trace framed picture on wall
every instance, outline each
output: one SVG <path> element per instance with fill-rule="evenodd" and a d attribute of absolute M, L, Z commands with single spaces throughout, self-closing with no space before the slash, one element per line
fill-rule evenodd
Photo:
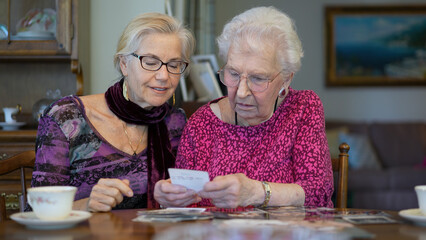
<path fill-rule="evenodd" d="M 411 5 L 405 6 L 330 6 L 325 8 L 326 46 L 326 86 L 368 86 L 407 85 L 426 85 L 426 5 Z"/>

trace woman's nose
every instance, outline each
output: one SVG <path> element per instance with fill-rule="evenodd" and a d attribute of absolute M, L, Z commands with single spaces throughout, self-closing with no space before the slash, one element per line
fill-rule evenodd
<path fill-rule="evenodd" d="M 161 68 L 157 70 L 156 74 L 156 78 L 160 80 L 164 80 L 169 78 L 169 73 L 167 69 L 167 67 L 168 66 L 164 65 L 160 67 Z"/>
<path fill-rule="evenodd" d="M 247 77 L 242 75 L 241 77 L 240 75 L 240 80 L 238 85 L 237 94 L 240 97 L 245 97 L 249 95 L 250 95 L 251 91 L 248 85 L 248 81 Z"/>

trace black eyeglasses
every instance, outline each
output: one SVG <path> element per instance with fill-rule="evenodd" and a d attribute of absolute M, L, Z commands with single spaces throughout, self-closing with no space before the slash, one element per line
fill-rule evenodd
<path fill-rule="evenodd" d="M 149 71 L 156 71 L 160 69 L 163 65 L 166 65 L 166 68 L 169 73 L 176 74 L 181 74 L 184 72 L 188 65 L 188 63 L 183 61 L 173 60 L 166 63 L 165 63 L 158 59 L 150 56 L 141 56 L 134 53 L 131 54 L 131 55 L 138 58 L 140 60 L 142 68 Z"/>

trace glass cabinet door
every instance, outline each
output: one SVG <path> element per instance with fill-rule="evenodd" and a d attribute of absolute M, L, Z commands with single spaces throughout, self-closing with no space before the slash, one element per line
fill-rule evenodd
<path fill-rule="evenodd" d="M 41 56 L 69 56 L 72 51 L 73 26 L 72 21 L 72 5 L 70 0 L 0 0 L 0 55 L 13 56 L 13 55 L 24 56 L 38 55 Z"/>

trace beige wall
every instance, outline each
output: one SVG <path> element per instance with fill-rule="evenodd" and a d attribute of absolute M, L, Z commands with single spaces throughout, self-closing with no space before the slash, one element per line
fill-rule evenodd
<path fill-rule="evenodd" d="M 301 71 L 296 75 L 292 85 L 295 89 L 312 89 L 321 97 L 325 110 L 326 118 L 359 121 L 377 121 L 381 120 L 388 121 L 426 121 L 426 111 L 424 105 L 426 101 L 426 87 L 422 86 L 406 87 L 357 87 L 329 88 L 325 87 L 324 36 L 324 21 L 323 10 L 326 5 L 343 4 L 347 5 L 362 4 L 370 5 L 416 3 L 424 3 L 424 0 L 322 0 L 235 0 L 231 1 L 225 0 L 216 0 L 216 35 L 220 34 L 223 25 L 232 17 L 248 8 L 261 5 L 268 6 L 272 5 L 286 12 L 294 19 L 305 50 Z M 112 59 L 119 36 L 124 27 L 130 19 L 140 13 L 152 11 L 164 12 L 164 0 L 125 0 L 121 1 L 111 0 L 90 0 L 90 15 L 84 26 L 90 29 L 89 33 L 90 37 L 87 45 L 80 56 L 89 55 L 80 61 L 84 62 L 85 83 L 84 90 L 85 94 L 102 93 L 117 79 L 118 75 L 113 66 Z"/>
<path fill-rule="evenodd" d="M 83 33 L 81 39 L 88 39 L 80 44 L 80 60 L 83 64 L 84 84 L 84 94 L 104 93 L 108 87 L 117 80 L 118 75 L 113 65 L 113 56 L 115 52 L 117 41 L 126 25 L 133 17 L 145 12 L 165 12 L 165 0 L 123 0 L 119 1 L 115 0 L 82 0 L 81 2 L 85 1 L 90 2 L 85 10 L 90 9 L 87 15 L 81 19 L 80 26 Z"/>
<path fill-rule="evenodd" d="M 295 21 L 306 54 L 302 60 L 302 69 L 297 73 L 291 86 L 297 89 L 312 89 L 320 96 L 323 102 L 327 119 L 338 119 L 360 121 L 398 121 L 402 120 L 411 121 L 426 121 L 426 86 L 402 87 L 351 87 L 329 88 L 325 87 L 324 24 L 324 6 L 329 5 L 357 5 L 361 4 L 370 5 L 405 4 L 426 3 L 425 0 L 310 0 L 264 0 L 260 1 L 252 0 L 216 0 L 216 35 L 220 34 L 223 25 L 235 15 L 254 6 L 274 6 L 289 14 Z"/>

